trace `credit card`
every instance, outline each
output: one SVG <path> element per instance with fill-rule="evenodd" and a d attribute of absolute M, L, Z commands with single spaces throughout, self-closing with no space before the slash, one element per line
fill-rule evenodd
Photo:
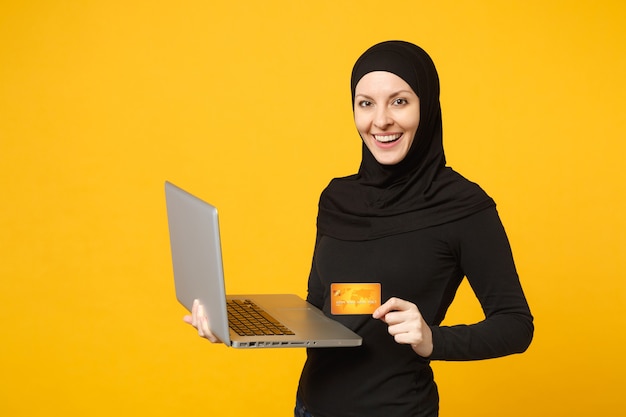
<path fill-rule="evenodd" d="M 331 283 L 331 313 L 334 315 L 349 315 L 372 314 L 381 304 L 381 283 Z"/>

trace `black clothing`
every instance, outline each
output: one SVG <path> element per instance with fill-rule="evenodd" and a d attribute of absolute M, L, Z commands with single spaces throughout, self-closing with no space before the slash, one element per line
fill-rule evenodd
<path fill-rule="evenodd" d="M 355 64 L 351 78 L 352 100 L 354 105 L 355 90 L 359 80 L 367 73 L 375 71 L 388 71 L 401 77 L 419 97 L 420 117 L 418 130 L 406 157 L 396 165 L 380 165 L 366 146 L 362 143 L 362 160 L 357 174 L 343 178 L 334 179 L 322 194 L 319 206 L 318 229 L 321 234 L 344 240 L 362 240 L 373 239 L 453 221 L 494 205 L 494 201 L 477 186 L 447 167 L 442 140 L 442 118 L 439 100 L 439 80 L 434 64 L 425 51 L 413 44 L 399 41 L 390 41 L 376 45 L 366 51 Z"/>
<path fill-rule="evenodd" d="M 417 355 L 409 345 L 397 344 L 387 331 L 387 325 L 367 315 L 331 316 L 329 286 L 334 282 L 378 282 L 382 284 L 382 301 L 395 296 L 415 303 L 432 330 L 434 349 L 430 360 L 470 360 L 491 358 L 524 351 L 529 344 L 533 333 L 532 318 L 517 276 L 507 238 L 495 209 L 489 208 L 465 218 L 449 223 L 368 241 L 344 241 L 320 235 L 316 245 L 309 283 L 308 300 L 323 310 L 325 314 L 344 324 L 362 336 L 364 340 L 363 346 L 357 348 L 309 349 L 306 363 L 302 373 L 298 396 L 315 417 L 436 416 L 438 405 L 437 391 L 428 360 Z M 484 310 L 487 319 L 477 324 L 448 327 L 439 327 L 464 275 L 468 279 Z"/>
<path fill-rule="evenodd" d="M 402 78 L 419 97 L 419 126 L 405 157 L 395 165 L 381 165 L 363 142 L 362 160 L 357 174 L 333 180 L 322 193 L 319 204 L 317 239 L 308 286 L 308 300 L 323 310 L 325 314 L 344 324 L 363 337 L 363 346 L 355 348 L 309 349 L 297 394 L 304 407 L 317 417 L 433 417 L 438 415 L 438 395 L 429 360 L 469 360 L 490 358 L 524 351 L 531 341 L 533 332 L 532 317 L 519 282 L 508 241 L 492 200 L 481 188 L 447 167 L 442 142 L 442 126 L 438 76 L 431 59 L 421 48 L 406 42 L 392 41 L 375 45 L 363 54 L 354 66 L 351 82 L 353 105 L 357 83 L 366 73 L 385 70 Z M 396 297 L 414 303 L 432 329 L 434 350 L 430 358 L 421 358 L 409 345 L 397 344 L 389 334 L 387 324 L 368 315 L 331 315 L 330 289 L 331 283 L 369 283 L 381 283 L 381 302 Z M 486 319 L 478 324 L 447 327 L 440 326 L 462 280 L 466 275 L 485 313 Z M 393 128 L 402 131 L 394 122 Z"/>

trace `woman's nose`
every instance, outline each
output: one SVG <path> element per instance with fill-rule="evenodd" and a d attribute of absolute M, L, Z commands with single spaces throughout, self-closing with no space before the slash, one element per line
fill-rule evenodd
<path fill-rule="evenodd" d="M 388 108 L 382 107 L 377 109 L 374 118 L 374 124 L 378 129 L 383 129 L 394 123 L 388 112 Z"/>

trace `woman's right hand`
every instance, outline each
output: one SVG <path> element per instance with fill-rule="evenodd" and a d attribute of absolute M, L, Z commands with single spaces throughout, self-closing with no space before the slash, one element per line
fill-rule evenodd
<path fill-rule="evenodd" d="M 193 303 L 192 308 L 191 315 L 185 315 L 183 320 L 197 329 L 199 336 L 203 337 L 212 342 L 213 343 L 221 343 L 221 341 L 214 335 L 211 332 L 208 325 L 208 319 L 205 313 L 204 306 L 200 304 L 199 300 L 195 299 Z"/>

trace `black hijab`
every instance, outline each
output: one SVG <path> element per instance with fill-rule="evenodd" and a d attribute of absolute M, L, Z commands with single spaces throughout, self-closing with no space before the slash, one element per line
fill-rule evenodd
<path fill-rule="evenodd" d="M 388 41 L 373 46 L 358 59 L 352 71 L 351 86 L 353 109 L 356 84 L 365 74 L 375 71 L 386 71 L 397 75 L 409 84 L 420 100 L 420 121 L 416 135 L 405 158 L 395 165 L 383 165 L 378 163 L 366 145 L 362 143 L 362 160 L 358 173 L 347 177 L 334 179 L 322 193 L 319 204 L 318 233 L 344 240 L 369 240 L 430 227 L 457 220 L 496 204 L 478 185 L 467 180 L 446 165 L 442 139 L 442 121 L 439 97 L 439 82 L 434 63 L 425 51 L 413 44 L 401 41 Z"/>

